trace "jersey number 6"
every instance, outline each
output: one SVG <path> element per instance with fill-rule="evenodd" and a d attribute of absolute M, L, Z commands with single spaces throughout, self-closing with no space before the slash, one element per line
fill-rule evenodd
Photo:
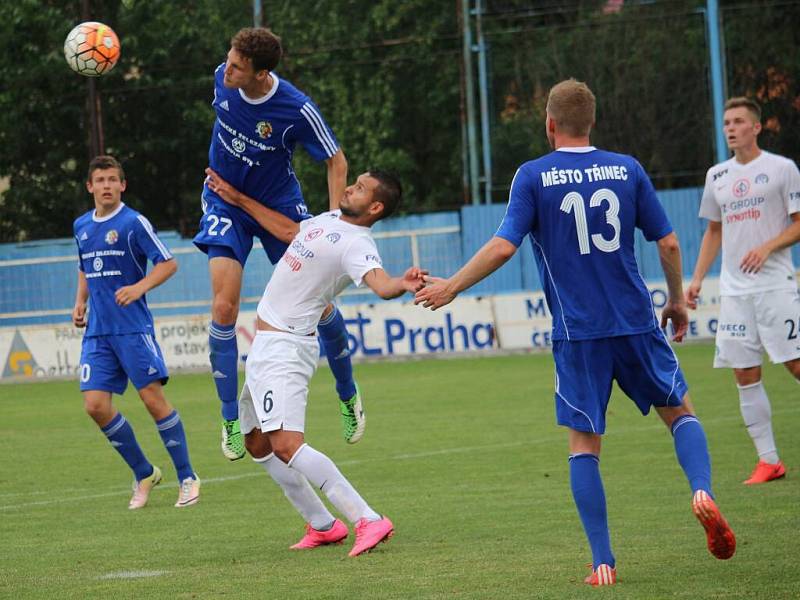
<path fill-rule="evenodd" d="M 604 252 L 614 252 L 620 248 L 620 228 L 621 224 L 618 216 L 620 205 L 618 196 L 611 189 L 603 188 L 596 191 L 591 197 L 589 203 L 590 207 L 599 207 L 605 200 L 608 205 L 605 215 L 607 224 L 613 228 L 614 232 L 612 239 L 606 239 L 600 234 L 593 234 L 590 239 L 597 249 Z M 575 221 L 580 253 L 584 255 L 590 253 L 589 236 L 586 212 L 583 196 L 577 192 L 570 192 L 564 197 L 560 206 L 560 210 L 568 214 L 574 212 Z"/>
<path fill-rule="evenodd" d="M 224 236 L 227 231 L 232 225 L 232 220 L 225 217 L 218 217 L 212 214 L 206 217 L 210 224 L 208 230 L 208 235 L 213 236 Z M 217 228 L 220 224 L 222 222 L 222 227 L 219 232 Z"/>

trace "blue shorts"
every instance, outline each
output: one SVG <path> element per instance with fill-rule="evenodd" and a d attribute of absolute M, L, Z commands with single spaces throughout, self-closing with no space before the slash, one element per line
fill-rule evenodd
<path fill-rule="evenodd" d="M 601 434 L 605 432 L 605 416 L 614 379 L 626 395 L 633 400 L 643 415 L 648 414 L 651 407 L 680 406 L 688 388 L 677 359 L 661 330 L 656 329 L 650 332 L 634 335 L 579 341 L 556 340 L 552 343 L 556 369 L 555 401 L 558 424 L 580 431 Z"/>
<path fill-rule="evenodd" d="M 166 385 L 168 378 L 168 371 L 160 348 L 152 335 L 141 333 L 100 336 L 84 338 L 82 344 L 80 376 L 80 391 L 95 390 L 123 394 L 129 378 L 138 391 L 156 380 Z"/>
<path fill-rule="evenodd" d="M 213 255 L 232 256 L 244 267 L 253 245 L 253 238 L 259 238 L 271 264 L 276 264 L 287 248 L 287 244 L 276 238 L 262 227 L 249 215 L 239 208 L 214 199 L 203 197 L 204 212 L 199 223 L 200 230 L 193 239 L 194 244 L 211 258 Z M 296 222 L 311 218 L 303 202 L 292 205 L 272 208 Z M 226 247 L 227 251 L 209 253 L 209 247 Z"/>

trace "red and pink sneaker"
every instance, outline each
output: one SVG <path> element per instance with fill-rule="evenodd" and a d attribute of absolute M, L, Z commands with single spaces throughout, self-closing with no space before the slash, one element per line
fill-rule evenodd
<path fill-rule="evenodd" d="M 736 544 L 735 535 L 709 494 L 703 490 L 696 490 L 692 500 L 692 510 L 698 520 L 706 531 L 708 550 L 717 558 L 723 560 L 731 558 L 735 554 Z"/>
<path fill-rule="evenodd" d="M 784 464 L 780 461 L 774 464 L 759 460 L 749 479 L 746 480 L 742 483 L 749 485 L 764 483 L 785 477 L 786 471 Z"/>
<path fill-rule="evenodd" d="M 341 544 L 344 539 L 348 536 L 348 527 L 341 521 L 336 519 L 333 525 L 329 530 L 321 531 L 314 529 L 310 524 L 306 524 L 306 533 L 298 543 L 290 547 L 290 549 L 309 549 L 324 545 L 335 544 Z"/>
<path fill-rule="evenodd" d="M 600 564 L 591 574 L 584 579 L 584 582 L 592 586 L 607 586 L 616 584 L 616 568 L 605 564 Z"/>
<path fill-rule="evenodd" d="M 352 549 L 349 553 L 349 556 L 354 557 L 364 552 L 371 550 L 378 544 L 387 540 L 393 535 L 394 531 L 393 524 L 386 516 L 377 521 L 369 521 L 363 518 L 358 521 L 355 526 L 356 540 Z"/>

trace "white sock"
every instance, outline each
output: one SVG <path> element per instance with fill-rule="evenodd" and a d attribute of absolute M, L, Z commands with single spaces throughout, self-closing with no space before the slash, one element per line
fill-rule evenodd
<path fill-rule="evenodd" d="M 738 385 L 741 413 L 750 436 L 757 450 L 760 460 L 773 464 L 779 461 L 771 425 L 771 407 L 768 397 L 761 381 L 757 383 L 743 386 Z"/>
<path fill-rule="evenodd" d="M 370 521 L 379 520 L 381 517 L 371 509 L 349 482 L 344 477 L 330 458 L 314 449 L 307 444 L 303 444 L 288 463 L 289 467 L 296 470 L 317 487 L 324 492 L 332 504 L 352 523 L 364 518 Z"/>
<path fill-rule="evenodd" d="M 327 509 L 304 476 L 300 473 L 289 468 L 287 464 L 274 455 L 274 453 L 270 453 L 267 457 L 253 460 L 260 464 L 277 484 L 281 487 L 284 493 L 294 507 L 313 528 L 319 530 L 328 530 L 336 518 Z"/>

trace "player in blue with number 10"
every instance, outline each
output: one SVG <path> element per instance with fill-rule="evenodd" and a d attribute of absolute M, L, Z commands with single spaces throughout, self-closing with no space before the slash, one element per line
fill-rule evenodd
<path fill-rule="evenodd" d="M 310 218 L 291 162 L 297 145 L 302 145 L 312 158 L 326 163 L 330 207 L 337 207 L 346 187 L 347 161 L 333 133 L 310 98 L 273 72 L 282 56 L 281 40 L 267 28 L 244 28 L 233 37 L 226 62 L 216 68 L 213 106 L 216 116 L 209 152 L 209 166 L 236 189 L 297 222 Z M 235 327 L 238 314 L 244 266 L 256 237 L 260 240 L 271 263 L 275 264 L 285 252 L 286 244 L 273 236 L 241 209 L 227 204 L 205 184 L 202 194 L 203 214 L 194 242 L 208 257 L 213 297 L 209 330 L 210 361 L 222 412 L 222 452 L 230 461 L 242 458 L 245 452 L 238 416 L 238 352 Z M 360 393 L 353 378 L 347 332 L 342 314 L 331 303 L 319 321 L 318 332 L 336 382 L 345 440 L 355 444 L 363 435 L 365 420 Z"/>
<path fill-rule="evenodd" d="M 614 379 L 644 415 L 654 408 L 673 434 L 676 454 L 692 489 L 692 510 L 706 530 L 709 551 L 720 560 L 733 556 L 736 538 L 712 498 L 710 461 L 704 430 L 692 410 L 683 374 L 658 322 L 647 287 L 639 274 L 634 253 L 635 229 L 639 227 L 648 241 L 656 241 L 670 296 L 662 314 L 661 327 L 671 320 L 679 342 L 687 332 L 688 316 L 682 290 L 680 250 L 677 239 L 645 171 L 634 158 L 591 147 L 589 135 L 595 120 L 595 96 L 585 84 L 570 78 L 551 88 L 546 109 L 546 133 L 554 152 L 522 165 L 513 178 L 506 215 L 497 233 L 463 268 L 449 279 L 428 278 L 431 285 L 417 293 L 415 302 L 434 309 L 449 303 L 458 294 L 496 270 L 514 254 L 526 236 L 530 236 L 548 306 L 553 317 L 553 353 L 556 367 L 555 392 L 557 422 L 569 430 L 571 490 L 593 554 L 592 572 L 585 581 L 594 586 L 616 583 L 616 563 L 611 549 L 604 490 L 598 465 L 606 410 Z"/>

